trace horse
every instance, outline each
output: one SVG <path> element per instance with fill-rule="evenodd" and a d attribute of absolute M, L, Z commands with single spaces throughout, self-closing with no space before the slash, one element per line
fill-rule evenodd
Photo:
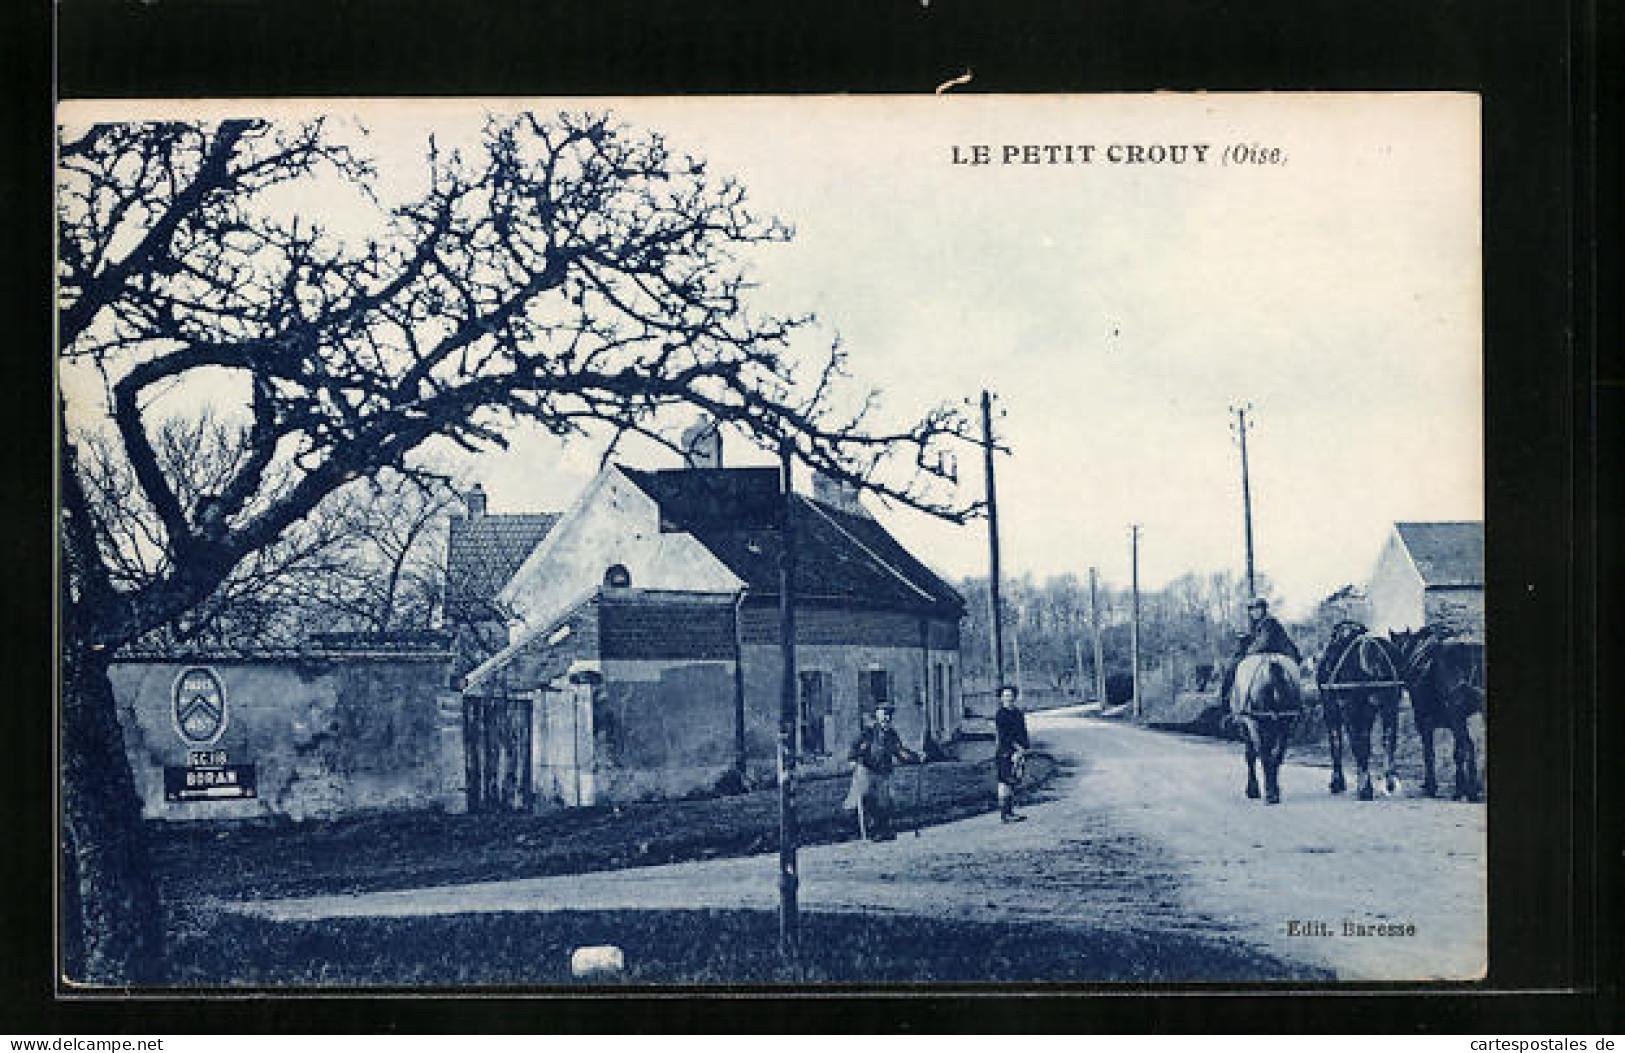
<path fill-rule="evenodd" d="M 1273 653 L 1244 656 L 1237 668 L 1229 700 L 1231 718 L 1240 726 L 1245 747 L 1248 772 L 1246 796 L 1256 800 L 1260 795 L 1256 766 L 1261 761 L 1264 773 L 1264 794 L 1267 805 L 1280 802 L 1279 772 L 1294 725 L 1302 710 L 1302 695 L 1295 668 L 1290 659 Z"/>
<path fill-rule="evenodd" d="M 1399 790 L 1395 761 L 1401 691 L 1397 648 L 1389 641 L 1369 633 L 1367 627 L 1356 621 L 1342 621 L 1332 628 L 1332 636 L 1318 666 L 1315 680 L 1320 690 L 1333 767 L 1329 791 L 1335 795 L 1347 790 L 1342 761 L 1345 727 L 1358 770 L 1358 799 L 1372 801 L 1375 795 L 1371 770 L 1371 734 L 1375 718 L 1381 717 L 1385 755 L 1384 786 L 1387 793 L 1394 794 Z"/>
<path fill-rule="evenodd" d="M 1392 630 L 1389 635 L 1400 656 L 1400 670 L 1410 696 L 1417 729 L 1422 742 L 1424 765 L 1423 793 L 1429 797 L 1438 795 L 1434 749 L 1434 732 L 1443 727 L 1450 729 L 1454 742 L 1453 758 L 1455 763 L 1453 799 L 1477 802 L 1482 794 L 1477 772 L 1476 751 L 1468 729 L 1468 719 L 1485 708 L 1485 690 L 1480 648 L 1474 643 L 1447 641 L 1445 632 L 1431 626 L 1415 631 Z"/>

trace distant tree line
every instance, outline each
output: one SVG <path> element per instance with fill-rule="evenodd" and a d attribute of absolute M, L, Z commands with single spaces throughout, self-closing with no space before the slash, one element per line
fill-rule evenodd
<path fill-rule="evenodd" d="M 1039 581 L 1030 575 L 1006 579 L 1001 585 L 1006 680 L 1020 679 L 1025 690 L 1095 697 L 1095 662 L 1092 617 L 1098 618 L 1108 703 L 1126 702 L 1132 691 L 1131 641 L 1132 599 L 1130 589 L 1099 579 L 1093 617 L 1087 576 L 1069 572 Z M 1140 648 L 1143 688 L 1161 693 L 1212 690 L 1245 625 L 1247 592 L 1241 576 L 1227 570 L 1204 573 L 1188 572 L 1158 589 L 1140 590 Z M 990 690 L 994 676 L 990 601 L 987 577 L 966 577 L 956 584 L 968 603 L 962 630 L 962 661 L 969 690 Z M 1318 650 L 1340 608 L 1328 602 L 1307 622 L 1287 625 L 1306 655 Z M 1260 575 L 1257 590 L 1278 609 L 1273 584 Z"/>

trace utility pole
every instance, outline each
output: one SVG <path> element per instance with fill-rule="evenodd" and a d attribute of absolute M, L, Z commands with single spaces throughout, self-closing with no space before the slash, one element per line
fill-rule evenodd
<path fill-rule="evenodd" d="M 780 572 L 781 695 L 778 754 L 779 796 L 781 831 L 779 870 L 780 914 L 779 938 L 781 955 L 793 961 L 799 953 L 798 880 L 797 853 L 798 829 L 795 803 L 796 739 L 798 691 L 795 645 L 795 545 L 792 447 L 788 441 L 781 441 L 782 541 Z"/>
<path fill-rule="evenodd" d="M 1085 677 L 1081 643 L 1081 636 L 1076 631 L 1075 626 L 1073 639 L 1077 689 L 1080 703 L 1084 700 L 1085 682 Z"/>
<path fill-rule="evenodd" d="M 1246 565 L 1246 576 L 1247 594 L 1249 598 L 1256 595 L 1255 582 L 1254 546 L 1250 494 L 1250 482 L 1248 465 L 1247 434 L 1250 427 L 1248 416 L 1253 407 L 1250 402 L 1242 406 L 1232 406 L 1231 411 L 1238 418 L 1232 425 L 1232 431 L 1238 436 L 1240 448 Z"/>
<path fill-rule="evenodd" d="M 1015 684 L 1019 692 L 1023 690 L 1023 677 L 1021 651 L 1020 627 L 1022 618 L 1022 609 L 1018 601 L 1016 605 L 1017 618 L 1012 626 L 1012 645 L 1015 673 Z"/>
<path fill-rule="evenodd" d="M 1131 643 L 1132 686 L 1132 715 L 1137 719 L 1142 716 L 1141 670 L 1140 655 L 1140 600 L 1138 578 L 1138 543 L 1140 531 L 1140 523 L 1131 524 L 1131 578 L 1132 600 Z"/>
<path fill-rule="evenodd" d="M 1097 584 L 1097 569 L 1090 566 L 1089 573 L 1091 630 L 1093 639 L 1094 669 L 1097 702 L 1105 705 L 1106 697 L 1102 639 L 1098 609 Z"/>
<path fill-rule="evenodd" d="M 1000 588 L 1001 577 L 996 488 L 994 474 L 994 459 L 995 447 L 993 438 L 991 408 L 992 397 L 985 388 L 981 393 L 982 441 L 984 456 L 985 492 L 988 514 L 990 558 L 990 592 L 992 640 L 995 675 L 995 693 L 1004 683 L 1004 658 Z"/>

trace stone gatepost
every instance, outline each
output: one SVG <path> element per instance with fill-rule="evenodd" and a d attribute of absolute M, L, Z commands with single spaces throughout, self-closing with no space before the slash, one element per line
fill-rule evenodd
<path fill-rule="evenodd" d="M 439 800 L 444 810 L 449 813 L 459 814 L 467 812 L 467 762 L 464 739 L 463 697 L 459 691 L 443 690 L 437 694 L 438 764 L 441 776 Z"/>

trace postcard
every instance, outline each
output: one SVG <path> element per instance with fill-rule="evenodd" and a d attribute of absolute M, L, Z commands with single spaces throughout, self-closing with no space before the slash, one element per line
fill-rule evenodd
<path fill-rule="evenodd" d="M 929 96 L 64 102 L 58 140 L 61 966 L 65 989 L 535 988 L 1148 984 L 1481 980 L 1486 972 L 1486 674 L 1479 97 L 1463 94 L 933 95 Z"/>

